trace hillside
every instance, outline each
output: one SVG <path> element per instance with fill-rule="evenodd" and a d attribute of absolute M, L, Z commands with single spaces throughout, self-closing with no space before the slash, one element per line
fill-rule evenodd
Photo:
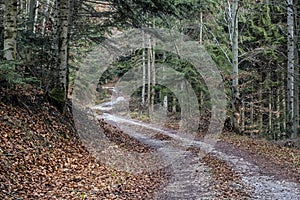
<path fill-rule="evenodd" d="M 64 116 L 46 100 L 44 92 L 30 86 L 18 88 L 12 91 L 8 91 L 2 88 L 0 94 L 0 154 L 1 158 L 0 165 L 0 199 L 140 199 L 150 197 L 153 192 L 162 182 L 161 171 L 154 174 L 150 174 L 134 175 L 112 169 L 98 162 L 85 148 L 77 137 L 70 119 L 70 114 Z"/>

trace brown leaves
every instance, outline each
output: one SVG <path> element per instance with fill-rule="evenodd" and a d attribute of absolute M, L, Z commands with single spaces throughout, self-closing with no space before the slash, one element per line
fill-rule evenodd
<path fill-rule="evenodd" d="M 238 136 L 234 135 L 232 136 L 228 135 L 224 135 L 222 139 L 224 141 L 240 151 L 247 160 L 255 164 L 264 169 L 266 169 L 261 173 L 266 173 L 277 178 L 290 180 L 300 182 L 300 151 L 299 149 L 283 147 L 277 144 L 272 143 L 268 141 L 260 139 L 255 139 L 249 138 L 245 136 Z"/>
<path fill-rule="evenodd" d="M 249 199 L 250 197 L 250 193 L 249 188 L 246 187 L 241 180 L 241 179 L 238 173 L 233 170 L 226 162 L 221 160 L 214 156 L 207 154 L 203 159 L 206 165 L 210 167 L 212 170 L 211 172 L 212 176 L 212 180 L 211 185 L 212 189 L 216 190 L 218 193 L 216 197 L 219 199 Z"/>
<path fill-rule="evenodd" d="M 43 99 L 43 93 L 37 89 L 31 88 L 32 89 L 19 92 L 14 91 L 12 95 L 5 91 L 6 95 L 11 95 L 14 102 L 0 103 L 0 195 L 0 199 L 15 199 L 19 198 L 26 199 L 149 199 L 154 190 L 162 183 L 164 172 L 160 171 L 152 174 L 144 174 L 134 175 L 112 169 L 99 163 L 82 145 L 74 133 L 71 120 L 62 116 L 57 110 Z M 144 149 L 129 138 L 123 140 L 124 145 L 131 140 L 132 148 Z M 113 136 L 115 130 L 111 130 Z M 17 102 L 22 100 L 22 104 Z"/>
<path fill-rule="evenodd" d="M 136 139 L 131 137 L 124 133 L 116 127 L 109 124 L 102 120 L 99 120 L 100 125 L 104 130 L 105 135 L 112 141 L 116 143 L 117 145 L 121 147 L 129 150 L 134 151 L 141 153 L 146 153 L 152 151 L 152 149 L 148 146 L 147 146 L 140 142 Z"/>

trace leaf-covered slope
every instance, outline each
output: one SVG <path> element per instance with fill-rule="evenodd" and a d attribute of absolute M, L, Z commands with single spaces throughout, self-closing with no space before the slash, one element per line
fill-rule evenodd
<path fill-rule="evenodd" d="M 128 173 L 115 170 L 103 165 L 90 155 L 80 142 L 74 133 L 71 122 L 68 118 L 64 117 L 52 106 L 48 102 L 44 100 L 44 93 L 36 89 L 31 87 L 27 88 L 20 88 L 15 91 L 7 91 L 1 88 L 0 110 L 0 199 L 112 199 L 149 199 L 154 190 L 162 183 L 162 174 L 160 173 L 133 175 Z"/>

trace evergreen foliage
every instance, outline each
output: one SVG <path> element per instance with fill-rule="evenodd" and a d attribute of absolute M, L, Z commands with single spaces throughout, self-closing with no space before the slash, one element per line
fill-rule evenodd
<path fill-rule="evenodd" d="M 68 50 L 68 61 L 65 72 L 68 77 L 70 89 L 69 93 L 72 93 L 72 85 L 79 65 L 93 47 L 97 45 L 113 34 L 131 28 L 151 27 L 172 29 L 182 33 L 205 47 L 217 65 L 224 79 L 229 100 L 232 87 L 232 46 L 230 20 L 230 1 L 223 0 L 219 1 L 206 0 L 202 1 L 190 0 L 117 0 L 107 1 L 71 0 L 69 9 L 68 32 L 67 40 Z M 286 2 L 277 0 L 273 1 L 256 1 L 247 0 L 239 2 L 238 8 L 239 78 L 240 105 L 241 123 L 243 133 L 252 134 L 260 134 L 273 139 L 279 139 L 286 136 L 287 113 L 289 112 L 286 106 L 287 92 L 287 25 Z M 56 65 L 60 60 L 59 56 L 60 40 L 57 26 L 60 21 L 56 18 L 57 6 L 53 0 L 41 0 L 37 6 L 37 1 L 32 1 L 33 5 L 28 5 L 28 1 L 19 1 L 18 10 L 17 36 L 16 40 L 17 46 L 16 59 L 12 61 L 4 61 L 4 48 L 5 11 L 3 1 L 0 7 L 0 46 L 0 83 L 9 87 L 30 82 L 38 82 L 42 88 L 46 90 L 50 96 L 60 102 L 65 102 L 66 98 L 60 96 L 58 80 L 62 74 Z M 211 105 L 209 92 L 202 77 L 191 64 L 168 52 L 163 52 L 155 48 L 150 49 L 155 55 L 154 65 L 162 64 L 184 74 L 185 79 L 191 84 L 198 98 L 201 112 L 209 112 Z M 100 86 L 110 80 L 115 81 L 131 69 L 142 65 L 143 51 L 147 59 L 148 49 L 139 49 L 131 54 L 120 58 L 105 72 L 99 81 Z M 179 106 L 173 93 L 163 86 L 154 84 L 149 87 L 146 83 L 146 93 L 150 88 L 154 96 L 154 103 L 162 103 L 164 95 L 169 97 L 170 112 L 174 106 L 177 113 L 181 112 Z M 296 55 L 295 76 L 296 86 L 299 91 L 299 48 L 298 41 L 300 31 L 299 24 L 299 2 L 295 2 L 294 8 L 295 12 Z M 142 88 L 133 95 L 141 99 Z M 228 114 L 233 111 L 228 107 Z M 178 80 L 174 80 L 175 85 Z M 82 88 L 87 86 L 82 84 Z"/>

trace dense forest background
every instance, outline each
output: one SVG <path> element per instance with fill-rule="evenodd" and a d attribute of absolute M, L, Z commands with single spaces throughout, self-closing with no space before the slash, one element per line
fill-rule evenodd
<path fill-rule="evenodd" d="M 86 0 L 0 0 L 0 82 L 2 87 L 13 88 L 21 84 L 34 84 L 46 91 L 47 96 L 59 107 L 64 114 L 68 108 L 68 99 L 71 95 L 76 72 L 80 64 L 91 48 L 117 32 L 121 32 L 128 29 L 145 27 L 156 28 L 165 28 L 179 31 L 206 48 L 217 65 L 224 79 L 229 104 L 227 112 L 228 118 L 225 128 L 229 128 L 238 133 L 264 137 L 277 140 L 287 138 L 297 139 L 299 130 L 299 51 L 300 19 L 299 15 L 300 5 L 298 1 L 289 0 L 285 1 L 277 0 L 227 0 L 216 1 L 212 0 L 166 0 L 160 1 L 114 0 L 110 1 Z M 168 99 L 168 111 L 174 115 L 181 110 L 175 97 L 167 88 L 155 84 L 155 64 L 164 63 L 185 74 L 197 94 L 201 116 L 209 118 L 210 104 L 209 94 L 199 75 L 193 66 L 179 59 L 174 55 L 167 52 L 161 52 L 155 48 L 155 40 L 150 39 L 152 45 L 121 59 L 100 78 L 99 83 L 104 84 L 121 76 L 132 67 L 143 64 L 145 70 L 145 82 L 140 90 L 135 95 L 142 104 L 142 113 L 149 113 L 155 103 Z M 146 82 L 150 79 L 154 80 L 151 84 Z"/>

